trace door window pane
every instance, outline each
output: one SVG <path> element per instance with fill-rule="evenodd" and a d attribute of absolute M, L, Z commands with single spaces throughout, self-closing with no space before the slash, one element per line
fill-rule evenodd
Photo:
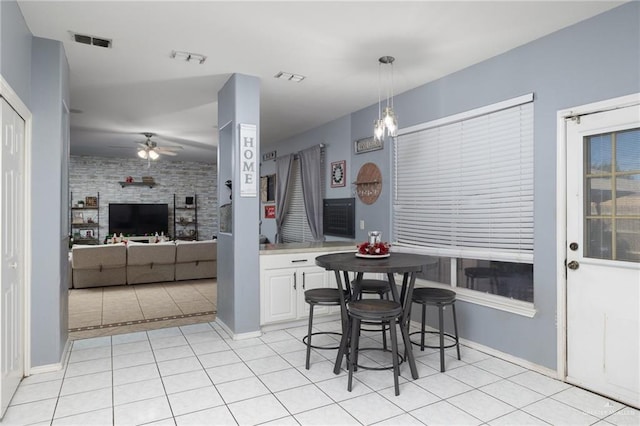
<path fill-rule="evenodd" d="M 588 138 L 587 147 L 587 173 L 591 174 L 610 173 L 612 165 L 612 159 L 611 155 L 612 151 L 611 143 L 611 135 L 607 134 L 608 135 L 602 135 L 592 136 Z"/>
<path fill-rule="evenodd" d="M 585 241 L 585 256 L 592 258 L 612 260 L 612 228 L 610 219 L 587 219 L 586 224 Z"/>
<path fill-rule="evenodd" d="M 618 133 L 616 137 L 616 171 L 621 172 L 640 170 L 640 128 Z"/>
<path fill-rule="evenodd" d="M 587 178 L 585 196 L 586 194 L 587 212 L 588 215 L 610 215 L 611 211 L 612 177 L 598 177 L 596 178 Z"/>
<path fill-rule="evenodd" d="M 616 240 L 616 256 L 618 260 L 636 262 L 640 262 L 640 220 L 626 219 L 617 219 Z"/>

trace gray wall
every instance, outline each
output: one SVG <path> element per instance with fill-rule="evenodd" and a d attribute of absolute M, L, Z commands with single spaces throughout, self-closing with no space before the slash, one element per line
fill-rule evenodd
<path fill-rule="evenodd" d="M 108 203 L 167 203 L 169 207 L 169 233 L 173 235 L 173 197 L 175 193 L 177 202 L 183 205 L 186 196 L 197 194 L 198 212 L 198 231 L 200 240 L 210 239 L 217 234 L 218 227 L 217 216 L 217 165 L 191 162 L 160 160 L 152 162 L 150 169 L 146 168 L 147 162 L 136 157 L 133 150 L 131 158 L 113 158 L 82 156 L 71 156 L 69 167 L 69 191 L 73 193 L 73 203 L 88 196 L 95 196 L 98 191 L 100 195 L 100 237 L 103 241 L 108 232 Z M 132 176 L 137 181 L 141 181 L 141 176 L 152 176 L 157 185 L 153 188 L 137 186 L 127 186 L 123 188 L 118 182 L 124 181 L 127 176 Z"/>
<path fill-rule="evenodd" d="M 535 93 L 534 113 L 535 169 L 535 246 L 534 283 L 536 316 L 532 319 L 468 303 L 459 303 L 458 314 L 461 334 L 465 338 L 550 368 L 556 368 L 556 258 L 555 224 L 556 216 L 556 114 L 558 110 L 577 105 L 640 92 L 640 3 L 632 2 L 463 70 L 395 97 L 394 104 L 402 127 L 408 127 L 531 92 Z M 358 203 L 356 217 L 365 219 L 365 229 L 381 229 L 386 235 L 390 235 L 391 188 L 390 181 L 392 150 L 388 143 L 383 150 L 354 156 L 351 144 L 354 140 L 371 136 L 373 121 L 377 114 L 377 104 L 350 115 L 350 134 L 341 132 L 338 143 L 347 145 L 351 154 L 347 158 L 348 182 L 354 181 L 361 163 L 373 161 L 381 168 L 384 180 L 382 195 L 375 204 L 368 206 Z M 315 137 L 338 126 L 336 121 L 291 139 L 308 147 L 318 142 Z M 279 153 L 286 150 L 284 141 L 275 147 Z M 330 151 L 328 162 L 339 160 Z M 364 239 L 364 231 L 358 231 L 357 240 Z M 402 67 L 400 58 L 395 67 Z"/>
<path fill-rule="evenodd" d="M 68 66 L 61 43 L 32 37 L 16 2 L 11 0 L 2 0 L 0 4 L 0 73 L 30 110 L 33 116 L 32 137 L 32 164 L 31 187 L 28 195 L 32 204 L 33 217 L 27 218 L 32 226 L 31 281 L 31 365 L 36 366 L 60 362 L 67 336 L 66 261 L 67 252 L 66 229 L 60 229 L 66 212 L 66 175 L 63 171 L 67 166 L 64 152 L 69 148 L 63 140 L 65 123 L 63 103 L 69 104 L 68 83 Z"/>
<path fill-rule="evenodd" d="M 34 217 L 32 223 L 32 346 L 32 365 L 40 365 L 58 362 L 67 339 L 68 275 L 67 265 L 68 251 L 67 232 L 61 232 L 61 224 L 65 222 L 67 208 L 65 195 L 68 184 L 66 177 L 68 143 L 62 141 L 65 130 L 64 104 L 69 105 L 68 79 L 69 69 L 61 42 L 34 37 L 33 41 L 31 87 L 34 95 L 30 108 L 33 115 L 32 185 L 31 200 Z"/>
<path fill-rule="evenodd" d="M 218 121 L 220 128 L 218 155 L 220 205 L 230 202 L 226 196 L 229 192 L 224 183 L 227 179 L 232 181 L 233 193 L 232 212 L 233 228 L 231 233 L 220 233 L 218 239 L 218 270 L 217 279 L 218 285 L 217 302 L 218 310 L 217 319 L 227 326 L 233 334 L 253 333 L 259 331 L 260 306 L 259 241 L 259 221 L 256 214 L 259 208 L 259 197 L 240 197 L 241 160 L 241 142 L 239 138 L 239 124 L 254 124 L 257 128 L 256 153 L 260 152 L 259 132 L 260 128 L 259 116 L 260 82 L 256 77 L 239 74 L 233 74 L 218 93 Z"/>
<path fill-rule="evenodd" d="M 1 0 L 0 5 L 0 73 L 27 106 L 30 106 L 31 94 L 31 50 L 32 36 L 26 24 L 16 1 L 12 0 Z"/>

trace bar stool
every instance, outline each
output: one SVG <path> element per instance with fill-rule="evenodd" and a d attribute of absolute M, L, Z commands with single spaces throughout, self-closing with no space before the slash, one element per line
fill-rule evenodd
<path fill-rule="evenodd" d="M 353 374 L 358 362 L 358 357 L 360 326 L 361 322 L 365 321 L 370 322 L 379 322 L 388 326 L 391 338 L 391 347 L 394 377 L 395 395 L 399 396 L 399 361 L 396 323 L 402 315 L 402 305 L 397 302 L 387 300 L 367 299 L 364 299 L 348 303 L 348 312 L 352 322 L 350 349 L 349 353 L 348 362 L 349 373 L 348 380 L 348 391 L 352 391 L 352 380 Z"/>
<path fill-rule="evenodd" d="M 310 356 L 311 348 L 324 350 L 339 349 L 339 345 L 333 346 L 316 346 L 311 344 L 312 336 L 317 335 L 333 335 L 342 336 L 341 333 L 325 331 L 327 332 L 312 332 L 313 316 L 315 306 L 341 306 L 339 290 L 336 288 L 319 288 L 315 289 L 306 290 L 304 294 L 305 300 L 310 306 L 308 326 L 308 334 L 302 338 L 302 342 L 306 344 L 307 349 L 305 369 L 310 369 Z M 345 298 L 348 298 L 348 293 L 345 291 Z"/>
<path fill-rule="evenodd" d="M 459 342 L 455 307 L 456 293 L 453 291 L 445 289 L 424 287 L 414 289 L 411 301 L 422 305 L 422 314 L 421 331 L 410 333 L 410 335 L 421 333 L 421 338 L 420 343 L 411 341 L 412 344 L 420 346 L 422 352 L 426 348 L 440 349 L 440 362 L 441 372 L 445 372 L 444 353 L 444 349 L 456 346 L 458 360 L 461 360 L 460 353 Z M 425 331 L 426 317 L 426 305 L 438 307 L 439 318 L 438 331 Z M 444 332 L 444 327 L 443 312 L 446 306 L 451 306 L 454 326 L 454 335 Z M 435 346 L 425 345 L 425 333 L 439 334 L 439 346 Z M 445 346 L 444 340 L 445 335 L 454 342 Z"/>
<path fill-rule="evenodd" d="M 360 281 L 359 292 L 359 300 L 361 300 L 363 294 L 378 294 L 380 301 L 384 299 L 389 300 L 390 287 L 388 282 L 384 280 L 372 279 L 363 279 Z M 383 349 L 387 350 L 387 344 L 386 333 L 387 327 L 383 324 L 381 328 L 383 341 Z M 379 330 L 367 329 L 362 328 L 361 331 L 377 331 Z M 352 281 L 352 286 L 355 286 L 356 281 Z M 364 323 L 371 324 L 371 322 L 362 322 Z"/>

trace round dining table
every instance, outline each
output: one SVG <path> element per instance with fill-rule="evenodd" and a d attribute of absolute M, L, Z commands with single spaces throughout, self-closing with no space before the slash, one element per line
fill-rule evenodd
<path fill-rule="evenodd" d="M 392 252 L 387 257 L 375 256 L 359 257 L 353 252 L 342 252 L 340 253 L 333 253 L 316 257 L 316 265 L 334 271 L 338 288 L 345 290 L 347 294 L 352 294 L 353 300 L 357 300 L 359 289 L 358 283 L 362 280 L 364 273 L 371 273 L 386 274 L 393 299 L 402 305 L 403 311 L 399 324 L 407 358 L 413 379 L 419 378 L 412 350 L 412 345 L 409 339 L 408 328 L 411 300 L 416 278 L 416 274 L 426 269 L 427 264 L 432 263 L 432 257 L 410 253 Z M 347 301 L 343 296 L 345 292 L 339 292 L 341 296 L 341 304 L 343 323 L 343 331 L 340 346 L 334 368 L 334 373 L 338 374 L 349 345 L 348 337 L 349 323 Z M 394 274 L 402 274 L 402 286 L 399 294 Z M 351 281 L 349 277 L 349 272 L 355 273 L 355 280 Z"/>

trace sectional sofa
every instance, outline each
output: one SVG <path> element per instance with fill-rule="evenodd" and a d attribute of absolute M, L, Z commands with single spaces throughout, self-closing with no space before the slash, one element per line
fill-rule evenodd
<path fill-rule="evenodd" d="M 74 245 L 70 257 L 71 270 L 69 288 L 83 288 L 187 280 L 207 278 L 215 278 L 217 274 L 217 243 L 214 239 L 204 241 L 183 241 L 155 243 L 140 243 L 132 242 L 93 246 Z"/>

